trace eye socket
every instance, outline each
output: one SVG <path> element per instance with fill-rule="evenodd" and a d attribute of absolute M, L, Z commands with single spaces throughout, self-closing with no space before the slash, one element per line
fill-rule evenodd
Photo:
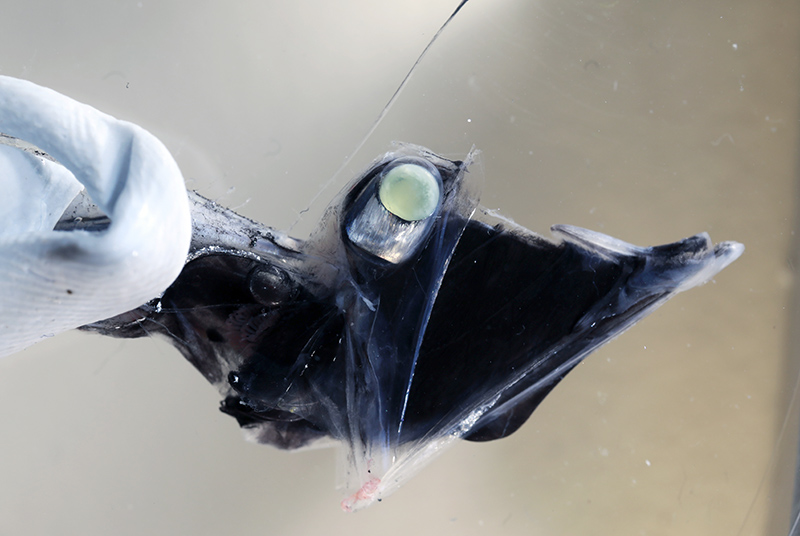
<path fill-rule="evenodd" d="M 379 200 L 386 209 L 397 217 L 409 222 L 423 220 L 431 216 L 438 206 L 441 192 L 439 182 L 429 170 L 422 166 L 410 163 L 406 163 L 397 166 L 388 171 L 382 179 L 378 193 Z"/>

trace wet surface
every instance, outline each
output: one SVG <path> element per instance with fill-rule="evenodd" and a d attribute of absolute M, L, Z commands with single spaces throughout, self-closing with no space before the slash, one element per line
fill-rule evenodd
<path fill-rule="evenodd" d="M 288 454 L 244 443 L 233 421 L 217 412 L 217 394 L 172 348 L 158 340 L 111 341 L 72 332 L 0 362 L 0 445 L 0 532 L 79 534 L 355 533 L 522 534 L 732 534 L 777 534 L 790 497 L 785 482 L 763 481 L 795 379 L 788 361 L 795 200 L 800 7 L 792 3 L 673 3 L 488 2 L 470 1 L 426 58 L 381 126 L 335 182 L 341 185 L 396 139 L 418 143 L 457 159 L 475 145 L 483 152 L 484 204 L 545 235 L 554 222 L 591 228 L 640 245 L 666 243 L 706 230 L 714 240 L 738 240 L 748 247 L 743 257 L 706 286 L 680 296 L 571 372 L 515 436 L 489 444 L 460 444 L 386 501 L 352 517 L 341 515 L 333 485 L 334 454 L 328 450 Z M 179 162 L 190 187 L 269 225 L 287 228 L 350 154 L 454 3 L 244 4 L 234 10 L 214 3 L 28 4 L 9 5 L 0 23 L 0 72 L 30 79 L 149 129 L 166 143 Z M 302 236 L 337 188 L 330 187 L 294 231 Z"/>

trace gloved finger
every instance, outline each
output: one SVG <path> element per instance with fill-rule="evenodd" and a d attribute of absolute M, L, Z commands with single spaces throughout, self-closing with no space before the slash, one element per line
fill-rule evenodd
<path fill-rule="evenodd" d="M 52 230 L 67 207 L 83 187 L 68 170 L 54 162 L 8 145 L 0 144 L 0 191 L 2 191 L 0 217 L 0 241 L 31 232 L 42 232 Z M 7 138 L 0 138 L 1 143 Z"/>
<path fill-rule="evenodd" d="M 77 231 L 30 230 L 13 235 L 0 234 L 0 355 L 12 353 L 50 335 L 128 311 L 159 295 L 180 273 L 189 247 L 191 224 L 186 192 L 179 169 L 166 148 L 154 136 L 137 126 L 114 118 L 50 90 L 25 81 L 0 76 L 0 132 L 33 143 L 54 157 L 83 185 L 91 198 L 112 221 L 107 229 L 99 232 Z M 29 214 L 29 219 L 40 218 L 42 214 Z"/>

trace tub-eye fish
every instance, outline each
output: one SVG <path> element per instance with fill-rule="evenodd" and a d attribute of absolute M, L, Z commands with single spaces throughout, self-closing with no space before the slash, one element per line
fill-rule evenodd
<path fill-rule="evenodd" d="M 120 338 L 163 335 L 222 393 L 221 410 L 235 418 L 250 439 L 288 450 L 339 442 L 347 449 L 345 510 L 354 510 L 386 496 L 456 439 L 486 441 L 506 437 L 519 428 L 556 384 L 590 352 L 625 330 L 676 293 L 707 281 L 743 253 L 743 245 L 731 241 L 713 245 L 704 233 L 668 245 L 643 248 L 591 231 L 564 225 L 553 226 L 554 242 L 490 214 L 478 205 L 479 190 L 469 170 L 474 154 L 453 162 L 415 145 L 401 145 L 375 162 L 331 203 L 315 232 L 304 242 L 252 221 L 184 189 L 179 170 L 161 143 L 148 132 L 36 85 L 0 75 L 0 171 L 9 211 L 0 232 L 0 355 L 11 353 L 53 333 L 76 327 Z"/>
<path fill-rule="evenodd" d="M 449 442 L 461 438 L 478 442 L 502 438 L 516 431 L 557 383 L 590 352 L 625 330 L 676 293 L 705 282 L 740 255 L 743 246 L 730 242 L 713 245 L 705 233 L 660 247 L 640 248 L 593 231 L 562 225 L 552 227 L 556 243 L 506 221 L 493 221 L 478 205 L 478 192 L 469 174 L 470 155 L 463 161 L 450 161 L 418 146 L 405 145 L 379 159 L 329 206 L 316 232 L 304 243 L 243 218 L 195 194 L 190 196 L 194 227 L 193 240 L 185 270 L 162 296 L 131 312 L 85 328 L 120 338 L 164 334 L 222 394 L 221 410 L 235 418 L 251 440 L 289 450 L 337 440 L 348 448 L 348 496 L 341 505 L 349 511 L 384 497 Z"/>

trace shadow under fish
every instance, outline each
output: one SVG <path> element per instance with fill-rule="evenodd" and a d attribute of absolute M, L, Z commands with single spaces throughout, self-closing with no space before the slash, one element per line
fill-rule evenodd
<path fill-rule="evenodd" d="M 194 238 L 185 269 L 163 296 L 133 311 L 83 328 L 111 336 L 127 338 L 164 334 L 222 394 L 221 410 L 235 418 L 251 440 L 289 450 L 340 441 L 346 446 L 344 510 L 355 510 L 389 494 L 448 444 L 459 439 L 486 441 L 505 437 L 517 430 L 558 382 L 589 353 L 616 336 L 678 292 L 706 282 L 743 252 L 743 245 L 731 241 L 713 245 L 704 233 L 664 246 L 641 248 L 595 232 L 569 226 L 553 226 L 552 231 L 562 241 L 554 243 L 510 222 L 494 218 L 478 206 L 479 187 L 468 171 L 472 153 L 463 161 L 450 161 L 417 146 L 403 145 L 376 162 L 329 206 L 316 232 L 306 241 L 298 241 L 191 193 Z"/>

